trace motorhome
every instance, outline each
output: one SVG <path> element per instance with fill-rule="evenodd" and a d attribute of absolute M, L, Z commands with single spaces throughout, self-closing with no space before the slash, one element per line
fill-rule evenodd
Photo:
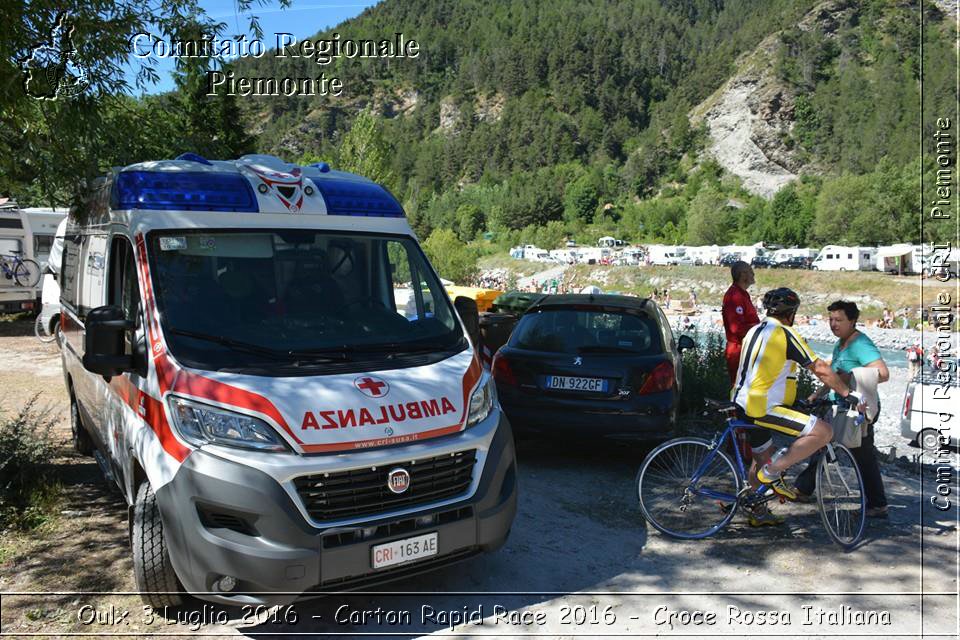
<path fill-rule="evenodd" d="M 873 269 L 876 259 L 877 249 L 869 247 L 853 247 L 833 245 L 823 247 L 813 262 L 811 268 L 815 270 L 828 271 L 856 271 Z"/>
<path fill-rule="evenodd" d="M 701 264 L 718 265 L 722 254 L 721 249 L 718 245 L 711 245 L 707 246 L 688 247 L 685 254 L 695 261 L 699 261 Z"/>
<path fill-rule="evenodd" d="M 511 429 L 496 399 L 494 383 L 478 359 L 479 319 L 475 302 L 464 297 L 451 302 L 418 242 L 398 201 L 381 185 L 322 163 L 301 167 L 264 154 L 220 162 L 187 153 L 177 159 L 138 163 L 113 172 L 97 186 L 84 219 L 69 218 L 61 272 L 62 358 L 75 449 L 93 455 L 127 500 L 135 585 L 149 606 L 177 606 L 184 591 L 225 605 L 278 605 L 318 591 L 342 591 L 440 567 L 502 546 L 516 512 L 518 476 Z"/>
<path fill-rule="evenodd" d="M 608 264 L 612 260 L 613 250 L 606 247 L 583 247 L 577 249 L 578 262 L 585 264 Z"/>
<path fill-rule="evenodd" d="M 668 245 L 650 245 L 646 246 L 649 264 L 656 265 L 674 265 L 678 264 L 680 258 L 684 253 L 684 248 Z"/>

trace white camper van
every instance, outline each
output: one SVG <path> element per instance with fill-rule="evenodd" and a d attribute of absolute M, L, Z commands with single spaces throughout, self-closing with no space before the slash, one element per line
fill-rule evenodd
<path fill-rule="evenodd" d="M 94 455 L 128 500 L 135 578 L 144 599 L 151 606 L 176 605 L 183 591 L 226 604 L 284 604 L 315 591 L 341 591 L 420 572 L 498 548 L 505 541 L 515 513 L 517 472 L 511 430 L 475 350 L 478 321 L 475 302 L 461 297 L 452 305 L 393 196 L 378 184 L 320 163 L 300 168 L 272 156 L 252 155 L 233 161 L 212 161 L 188 153 L 175 160 L 138 163 L 112 173 L 97 190 L 83 219 L 71 219 L 66 232 L 61 285 L 64 378 L 69 394 L 74 446 Z M 412 288 L 412 303 L 398 309 L 396 290 Z"/>
<path fill-rule="evenodd" d="M 873 269 L 876 259 L 877 249 L 868 247 L 852 247 L 832 245 L 828 245 L 822 248 L 812 265 L 812 270 L 833 271 L 848 271 L 869 270 Z"/>
<path fill-rule="evenodd" d="M 649 263 L 655 265 L 674 265 L 678 264 L 683 253 L 682 249 L 676 246 L 658 245 L 648 245 L 647 248 L 649 259 Z"/>

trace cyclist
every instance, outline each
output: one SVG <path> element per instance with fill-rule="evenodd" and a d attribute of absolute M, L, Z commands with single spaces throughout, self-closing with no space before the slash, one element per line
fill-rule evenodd
<path fill-rule="evenodd" d="M 787 288 L 779 288 L 766 292 L 761 305 L 766 309 L 766 318 L 746 333 L 731 399 L 737 404 L 741 419 L 797 438 L 782 455 L 771 458 L 772 437 L 762 429 L 750 429 L 748 433 L 753 455 L 749 479 L 752 486 L 768 485 L 778 494 L 790 500 L 796 500 L 796 490 L 784 481 L 783 472 L 795 463 L 806 458 L 827 444 L 832 436 L 832 428 L 829 423 L 789 407 L 795 402 L 798 366 L 807 368 L 827 386 L 849 402 L 862 405 L 862 398 L 851 390 L 826 362 L 818 358 L 792 326 L 800 301 L 799 295 Z M 781 524 L 784 520 L 765 509 L 753 511 L 749 523 L 754 526 Z"/>

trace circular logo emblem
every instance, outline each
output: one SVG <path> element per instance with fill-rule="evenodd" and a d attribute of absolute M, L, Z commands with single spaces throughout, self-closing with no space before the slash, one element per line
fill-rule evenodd
<path fill-rule="evenodd" d="M 397 468 L 389 471 L 387 478 L 387 486 L 390 491 L 395 494 L 402 494 L 409 488 L 411 481 L 409 472 L 402 468 Z"/>
<path fill-rule="evenodd" d="M 354 384 L 356 388 L 369 397 L 378 398 L 385 396 L 389 391 L 389 383 L 377 378 L 363 376 L 355 379 Z"/>
<path fill-rule="evenodd" d="M 735 310 L 737 314 L 738 314 L 742 315 L 744 312 L 744 310 L 742 306 L 737 306 Z"/>

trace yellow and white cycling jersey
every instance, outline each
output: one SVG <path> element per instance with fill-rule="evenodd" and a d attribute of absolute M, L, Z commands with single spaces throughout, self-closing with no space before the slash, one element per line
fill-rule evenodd
<path fill-rule="evenodd" d="M 744 339 L 737 375 L 730 399 L 741 407 L 748 417 L 757 418 L 767 415 L 776 406 L 791 406 L 796 398 L 797 374 L 798 366 L 807 367 L 818 358 L 796 330 L 783 324 L 775 318 L 767 317 L 764 321 L 750 329 Z"/>

